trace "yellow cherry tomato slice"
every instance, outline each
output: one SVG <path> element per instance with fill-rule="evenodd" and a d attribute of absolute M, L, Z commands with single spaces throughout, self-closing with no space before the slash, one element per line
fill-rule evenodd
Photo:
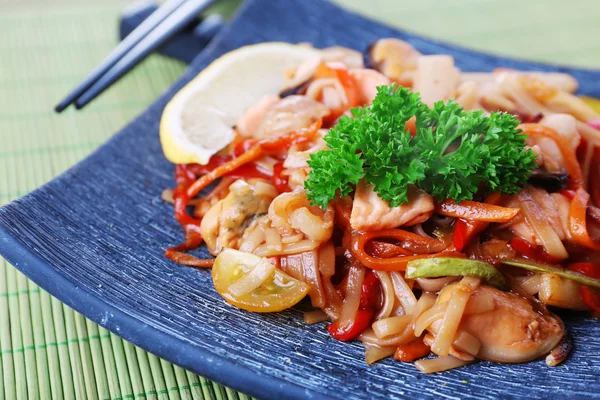
<path fill-rule="evenodd" d="M 216 257 L 212 270 L 212 275 L 215 289 L 228 303 L 245 310 L 253 312 L 277 312 L 292 307 L 305 297 L 310 288 L 307 284 L 288 275 L 277 268 L 266 259 L 252 254 L 230 249 L 226 249 Z"/>

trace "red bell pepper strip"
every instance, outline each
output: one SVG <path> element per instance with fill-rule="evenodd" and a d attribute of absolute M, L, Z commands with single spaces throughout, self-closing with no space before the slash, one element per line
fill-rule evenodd
<path fill-rule="evenodd" d="M 368 309 L 375 310 L 379 306 L 381 289 L 378 277 L 373 271 L 369 271 L 366 276 L 363 282 L 361 290 L 361 295 L 359 309 Z"/>
<path fill-rule="evenodd" d="M 593 278 L 600 279 L 600 266 L 594 264 L 590 262 L 582 262 L 578 263 L 569 264 L 568 269 L 572 270 Z M 585 303 L 596 312 L 600 312 L 600 293 L 586 286 L 580 285 L 580 291 L 581 295 Z"/>
<path fill-rule="evenodd" d="M 488 222 L 478 221 L 469 221 L 461 219 L 458 219 L 455 223 L 453 238 L 454 251 L 462 252 L 465 246 L 477 235 L 487 228 L 489 224 Z M 504 197 L 496 193 L 493 193 L 485 199 L 485 204 L 495 205 L 500 204 Z"/>
<path fill-rule="evenodd" d="M 559 264 L 562 260 L 554 257 L 550 255 L 542 248 L 534 245 L 522 239 L 518 238 L 513 238 L 509 244 L 513 249 L 525 257 L 534 261 L 542 262 L 550 264 Z"/>
<path fill-rule="evenodd" d="M 339 320 L 332 323 L 327 326 L 327 329 L 331 336 L 340 341 L 350 341 L 356 339 L 371 323 L 374 314 L 374 310 L 364 310 L 358 309 L 356 317 L 352 323 L 346 326 L 339 326 L 338 322 Z"/>

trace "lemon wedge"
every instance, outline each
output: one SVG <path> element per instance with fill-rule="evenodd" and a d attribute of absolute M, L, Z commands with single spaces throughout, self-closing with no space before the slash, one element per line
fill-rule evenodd
<path fill-rule="evenodd" d="M 279 42 L 269 42 L 260 44 L 245 46 L 221 56 L 201 72 L 174 96 L 164 109 L 160 124 L 160 138 L 163 151 L 167 159 L 176 164 L 193 163 L 206 164 L 212 155 L 229 144 L 234 137 L 233 126 L 250 106 L 254 105 L 264 96 L 270 94 L 278 94 L 284 87 L 286 80 L 285 71 L 320 55 L 320 51 L 306 45 L 297 45 Z"/>

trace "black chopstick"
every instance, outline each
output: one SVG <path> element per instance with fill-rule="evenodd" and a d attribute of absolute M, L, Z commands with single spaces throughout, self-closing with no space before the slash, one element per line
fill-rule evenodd
<path fill-rule="evenodd" d="M 183 4 L 187 0 L 168 0 L 148 17 L 119 44 L 99 65 L 95 68 L 55 107 L 55 111 L 60 113 L 80 96 L 88 89 L 104 74 L 150 32 L 154 29 L 166 18 Z"/>
<path fill-rule="evenodd" d="M 143 59 L 167 40 L 186 26 L 197 17 L 203 11 L 218 0 L 187 0 L 176 10 L 167 17 L 141 40 L 128 52 L 112 66 L 109 70 L 96 81 L 80 97 L 75 100 L 75 106 L 78 110 L 86 105 Z"/>

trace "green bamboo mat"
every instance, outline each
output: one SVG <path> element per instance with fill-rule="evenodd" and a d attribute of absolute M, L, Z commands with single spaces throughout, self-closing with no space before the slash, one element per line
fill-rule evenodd
<path fill-rule="evenodd" d="M 67 111 L 59 116 L 53 114 L 52 106 L 115 45 L 118 13 L 128 0 L 79 1 L 75 0 L 0 0 L 0 205 L 9 202 L 48 181 L 81 159 L 144 109 L 181 74 L 185 67 L 182 63 L 153 55 L 82 112 Z M 0 261 L 0 399 L 228 399 L 247 398 L 241 394 L 172 365 L 126 342 L 86 319 L 47 294 L 4 261 Z M 532 1 L 458 0 L 447 2 L 436 0 L 407 1 L 403 0 L 336 0 L 343 4 L 389 23 L 426 35 L 480 49 L 537 60 L 600 68 L 600 26 L 597 22 L 600 12 L 597 0 L 566 2 L 559 0 Z"/>

